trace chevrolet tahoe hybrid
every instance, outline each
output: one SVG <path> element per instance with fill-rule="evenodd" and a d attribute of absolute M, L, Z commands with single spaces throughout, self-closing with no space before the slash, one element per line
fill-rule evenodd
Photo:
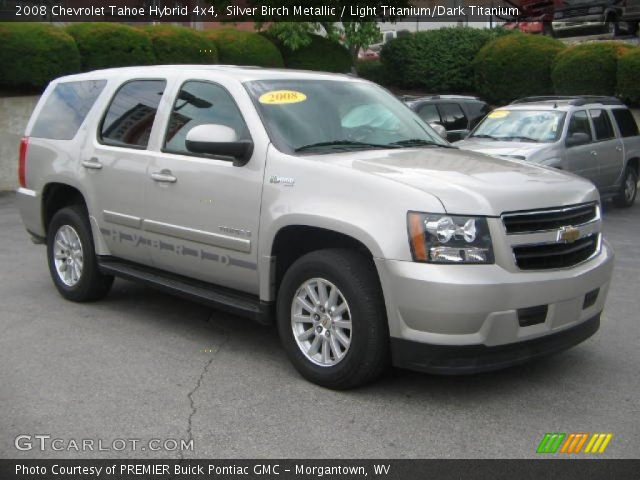
<path fill-rule="evenodd" d="M 277 327 L 286 353 L 298 371 L 312 382 L 340 390 L 376 379 L 389 365 L 441 374 L 470 373 L 497 369 L 572 347 L 597 331 L 610 282 L 614 254 L 601 232 L 600 196 L 592 183 L 563 171 L 455 149 L 399 100 L 375 84 L 349 76 L 254 68 L 185 65 L 110 69 L 60 78 L 49 84 L 32 115 L 20 146 L 18 203 L 25 226 L 36 242 L 46 243 L 49 272 L 57 289 L 67 299 L 81 303 L 106 297 L 115 276 L 136 281 Z"/>

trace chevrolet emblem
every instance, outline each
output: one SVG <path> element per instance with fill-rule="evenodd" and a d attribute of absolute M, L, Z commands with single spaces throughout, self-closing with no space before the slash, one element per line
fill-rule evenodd
<path fill-rule="evenodd" d="M 580 230 L 572 226 L 564 226 L 558 230 L 557 240 L 558 242 L 571 243 L 575 242 L 580 236 Z"/>

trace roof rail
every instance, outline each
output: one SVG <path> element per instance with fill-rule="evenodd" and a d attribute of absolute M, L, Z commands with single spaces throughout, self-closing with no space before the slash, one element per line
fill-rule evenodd
<path fill-rule="evenodd" d="M 513 101 L 511 104 L 519 104 L 540 102 L 547 101 L 559 101 L 566 102 L 574 106 L 580 106 L 593 103 L 597 103 L 607 105 L 625 105 L 618 98 L 609 96 L 585 95 L 576 95 L 574 96 L 538 96 L 524 97 Z"/>
<path fill-rule="evenodd" d="M 479 100 L 479 97 L 470 95 L 444 94 L 433 94 L 429 95 L 401 95 L 399 98 L 404 101 L 429 100 L 448 99 L 452 100 L 456 99 Z"/>

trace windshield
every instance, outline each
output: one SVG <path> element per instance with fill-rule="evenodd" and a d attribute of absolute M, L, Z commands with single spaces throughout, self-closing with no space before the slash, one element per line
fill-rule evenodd
<path fill-rule="evenodd" d="M 490 113 L 476 128 L 468 137 L 490 138 L 496 140 L 534 142 L 556 142 L 560 136 L 565 116 L 565 112 L 533 110 L 501 110 L 497 109 Z"/>
<path fill-rule="evenodd" d="M 451 146 L 404 104 L 380 87 L 360 82 L 325 80 L 264 80 L 249 82 L 245 84 L 264 122 L 272 141 L 279 150 L 289 153 L 330 153 L 347 150 L 382 149 L 409 147 Z"/>

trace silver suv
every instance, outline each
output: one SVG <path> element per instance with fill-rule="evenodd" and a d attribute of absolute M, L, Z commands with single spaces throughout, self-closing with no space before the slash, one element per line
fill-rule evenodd
<path fill-rule="evenodd" d="M 626 207 L 632 206 L 636 198 L 640 159 L 640 136 L 637 125 L 630 110 L 616 98 L 583 96 L 579 97 L 527 97 L 493 111 L 463 140 L 455 143 L 459 148 L 502 157 L 512 158 L 572 172 L 593 181 L 603 198 L 612 198 L 615 206 Z"/>
<path fill-rule="evenodd" d="M 453 149 L 404 104 L 375 84 L 346 76 L 278 70 L 216 66 L 165 66 L 105 70 L 61 78 L 50 84 L 33 113 L 20 148 L 18 199 L 23 222 L 35 241 L 45 242 L 51 279 L 63 297 L 80 303 L 105 297 L 115 276 L 133 280 L 277 327 L 285 349 L 294 366 L 309 380 L 331 388 L 350 388 L 376 378 L 389 364 L 436 373 L 468 373 L 502 368 L 573 346 L 597 331 L 612 272 L 613 252 L 601 234 L 599 194 L 591 183 L 560 171 Z"/>

